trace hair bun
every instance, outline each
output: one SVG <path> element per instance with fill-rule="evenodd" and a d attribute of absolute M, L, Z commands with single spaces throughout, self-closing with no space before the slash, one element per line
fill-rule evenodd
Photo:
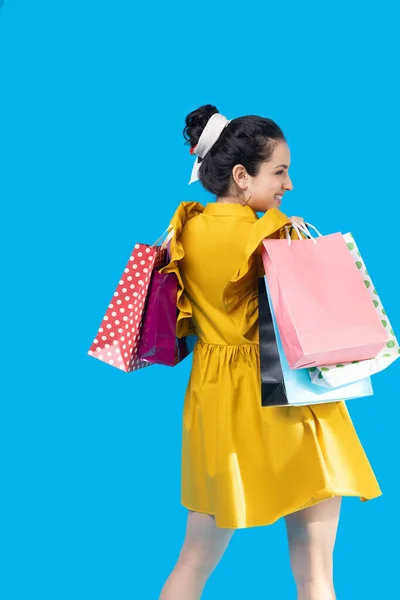
<path fill-rule="evenodd" d="M 212 115 L 219 112 L 217 108 L 210 104 L 206 104 L 188 114 L 185 120 L 185 127 L 183 131 L 183 135 L 192 148 L 196 145 L 208 121 Z"/>

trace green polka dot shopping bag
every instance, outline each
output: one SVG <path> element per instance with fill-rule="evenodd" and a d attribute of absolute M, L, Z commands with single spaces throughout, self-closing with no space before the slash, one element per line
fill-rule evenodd
<path fill-rule="evenodd" d="M 312 382 L 319 386 L 327 388 L 334 388 L 358 381 L 384 370 L 398 358 L 400 357 L 400 348 L 391 325 L 388 317 L 372 281 L 352 234 L 348 233 L 343 236 L 349 250 L 370 297 L 372 303 L 381 321 L 382 326 L 386 331 L 388 335 L 388 340 L 384 348 L 373 358 L 365 360 L 332 364 L 322 365 L 308 369 Z"/>

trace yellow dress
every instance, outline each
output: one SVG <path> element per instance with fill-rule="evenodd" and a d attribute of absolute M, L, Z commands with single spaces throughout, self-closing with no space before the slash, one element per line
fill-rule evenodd
<path fill-rule="evenodd" d="M 183 202 L 179 205 L 171 222 L 174 232 L 171 242 L 171 262 L 161 271 L 176 273 L 179 282 L 177 336 L 198 334 L 183 410 L 181 502 L 187 509 L 215 515 L 217 527 L 242 528 L 272 524 L 283 516 L 334 496 L 358 496 L 363 502 L 382 494 L 344 402 L 295 407 L 262 407 L 261 402 L 258 330 L 258 277 L 263 274 L 259 249 L 262 240 L 267 237 L 285 237 L 284 225 L 289 224 L 288 218 L 277 209 L 270 210 L 261 218 L 249 207 L 231 204 Z"/>

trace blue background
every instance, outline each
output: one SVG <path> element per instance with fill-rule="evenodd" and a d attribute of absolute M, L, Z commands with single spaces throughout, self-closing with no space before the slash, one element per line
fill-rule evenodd
<path fill-rule="evenodd" d="M 182 136 L 185 115 L 205 103 L 214 104 L 228 119 L 251 113 L 271 117 L 282 127 L 291 148 L 293 192 L 287 195 L 282 210 L 291 216 L 304 216 L 324 233 L 352 230 L 396 332 L 400 332 L 398 261 L 399 186 L 398 159 L 399 119 L 397 17 L 395 0 L 370 4 L 340 1 L 323 5 L 319 2 L 251 3 L 235 6 L 227 2 L 135 4 L 126 0 L 29 1 L 5 1 L 0 16 L 2 265 L 1 505 L 1 544 L 3 552 L 0 594 L 3 599 L 156 599 L 178 555 L 186 526 L 186 510 L 180 504 L 181 411 L 191 360 L 174 369 L 154 367 L 128 375 L 86 355 L 135 242 L 152 242 L 164 231 L 179 201 L 213 201 L 198 182 L 187 187 L 193 162 Z M 389 597 L 397 587 L 398 569 L 398 363 L 374 378 L 375 396 L 347 402 L 352 418 L 385 495 L 364 505 L 356 498 L 344 498 L 335 554 L 336 590 L 339 599 Z M 272 526 L 237 531 L 226 553 L 205 589 L 204 599 L 295 598 L 283 519 Z"/>

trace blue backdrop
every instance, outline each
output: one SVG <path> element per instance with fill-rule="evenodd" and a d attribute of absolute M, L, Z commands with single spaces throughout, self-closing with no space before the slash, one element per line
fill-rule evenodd
<path fill-rule="evenodd" d="M 181 411 L 191 360 L 173 369 L 154 367 L 128 375 L 86 355 L 135 242 L 153 242 L 165 229 L 179 201 L 213 201 L 198 182 L 188 187 L 193 160 L 182 140 L 185 114 L 205 103 L 215 104 L 228 119 L 252 113 L 274 118 L 282 128 L 291 148 L 293 192 L 287 195 L 282 210 L 290 216 L 304 216 L 324 233 L 352 230 L 396 332 L 400 336 L 398 223 L 400 219 L 398 174 L 399 96 L 395 74 L 398 66 L 396 2 L 385 0 L 375 4 L 337 1 L 334 5 L 317 2 L 251 3 L 236 7 L 228 2 L 133 3 L 127 0 L 5 1 L 0 11 L 1 140 L 2 264 L 3 269 L 1 425 L 1 543 L 3 553 L 0 596 L 5 600 L 122 599 L 155 600 L 181 549 L 187 512 L 180 504 Z M 374 378 L 375 396 L 346 403 L 383 491 L 383 497 L 363 504 L 356 498 L 344 498 L 335 554 L 336 588 L 339 599 L 388 597 L 397 586 L 398 490 L 398 363 Z M 295 598 L 283 519 L 272 526 L 238 531 L 204 592 L 204 599 Z"/>

